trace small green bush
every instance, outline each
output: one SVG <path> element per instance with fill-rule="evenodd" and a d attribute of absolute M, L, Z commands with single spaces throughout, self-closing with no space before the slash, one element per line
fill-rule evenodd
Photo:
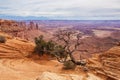
<path fill-rule="evenodd" d="M 46 54 L 45 53 L 50 55 L 53 51 L 55 46 L 55 43 L 52 41 L 46 41 L 44 40 L 42 35 L 37 38 L 35 38 L 36 48 L 35 46 L 34 52 L 39 54 L 40 55 Z"/>
<path fill-rule="evenodd" d="M 69 60 L 65 62 L 64 62 L 63 66 L 64 64 L 64 69 L 75 69 L 76 68 L 76 64 L 74 63 L 70 60 Z"/>
<path fill-rule="evenodd" d="M 5 37 L 0 35 L 0 43 L 5 43 L 6 42 L 6 38 Z"/>

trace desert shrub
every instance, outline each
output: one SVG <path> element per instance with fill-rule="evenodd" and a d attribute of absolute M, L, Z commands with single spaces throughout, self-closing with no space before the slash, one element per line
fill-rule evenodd
<path fill-rule="evenodd" d="M 5 37 L 0 35 L 0 43 L 5 43 L 6 42 L 6 38 Z"/>
<path fill-rule="evenodd" d="M 46 54 L 44 53 L 49 54 L 50 54 L 54 51 L 55 43 L 54 42 L 50 40 L 51 41 L 46 41 L 44 40 L 42 35 L 37 38 L 35 38 L 36 47 L 35 47 L 34 51 L 35 53 L 39 53 L 41 55 Z"/>
<path fill-rule="evenodd" d="M 46 43 L 46 47 L 45 45 L 46 53 L 50 54 L 54 51 L 55 47 L 55 43 L 51 40 L 47 42 Z"/>
<path fill-rule="evenodd" d="M 35 41 L 36 46 L 34 50 L 35 53 L 39 53 L 40 55 L 44 55 L 43 54 L 45 50 L 46 43 L 43 39 L 43 36 L 39 36 L 38 39 L 36 36 Z"/>
<path fill-rule="evenodd" d="M 75 63 L 74 63 L 70 60 L 69 60 L 65 62 L 64 62 L 63 66 L 64 64 L 64 69 L 75 69 L 76 65 Z"/>

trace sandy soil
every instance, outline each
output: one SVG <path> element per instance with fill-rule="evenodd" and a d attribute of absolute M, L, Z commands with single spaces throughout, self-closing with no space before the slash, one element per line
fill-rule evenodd
<path fill-rule="evenodd" d="M 48 71 L 46 72 L 51 72 L 61 74 L 74 74 L 79 75 L 83 77 L 86 77 L 86 75 L 82 70 L 81 72 L 80 68 L 76 68 L 76 70 L 72 71 L 74 70 L 63 70 L 62 68 L 62 64 L 59 63 L 55 60 L 49 60 L 51 61 L 43 60 L 39 60 L 35 61 L 25 58 L 27 59 L 0 59 L 0 80 L 36 80 L 42 73 Z M 102 79 L 101 79 L 93 74 L 89 73 L 88 72 L 89 77 L 84 80 L 104 80 Z"/>
<path fill-rule="evenodd" d="M 45 61 L 40 62 L 42 63 L 41 65 L 29 59 L 0 59 L 0 80 L 35 80 L 41 73 L 45 71 L 58 72 L 59 68 L 60 70 L 59 66 L 61 66 L 56 63 L 57 62 L 52 61 L 48 63 Z"/>

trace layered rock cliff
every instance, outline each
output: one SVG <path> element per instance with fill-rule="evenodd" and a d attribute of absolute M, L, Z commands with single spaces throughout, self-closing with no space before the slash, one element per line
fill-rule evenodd
<path fill-rule="evenodd" d="M 26 56 L 31 54 L 33 51 L 35 46 L 34 43 L 32 43 L 26 40 L 14 37 L 11 36 L 4 33 L 5 32 L 0 32 L 0 35 L 4 36 L 6 38 L 6 42 L 4 43 L 0 43 L 0 58 L 22 58 Z"/>
<path fill-rule="evenodd" d="M 90 69 L 95 71 L 96 74 L 106 76 L 106 80 L 120 80 L 120 46 L 117 46 L 112 48 L 106 52 L 101 54 L 102 55 L 97 56 L 99 57 L 94 60 L 94 59 L 89 60 L 89 67 Z"/>

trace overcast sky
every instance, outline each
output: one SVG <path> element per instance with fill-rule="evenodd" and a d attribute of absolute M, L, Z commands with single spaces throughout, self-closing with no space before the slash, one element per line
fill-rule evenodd
<path fill-rule="evenodd" d="M 103 19 L 113 19 L 120 20 L 120 0 L 0 0 L 0 13 L 1 15 L 5 15 L 22 16 L 28 16 L 45 17 L 53 19 L 67 19 L 69 20 L 74 19 L 78 20 L 87 19 L 98 19 L 96 20 Z"/>

